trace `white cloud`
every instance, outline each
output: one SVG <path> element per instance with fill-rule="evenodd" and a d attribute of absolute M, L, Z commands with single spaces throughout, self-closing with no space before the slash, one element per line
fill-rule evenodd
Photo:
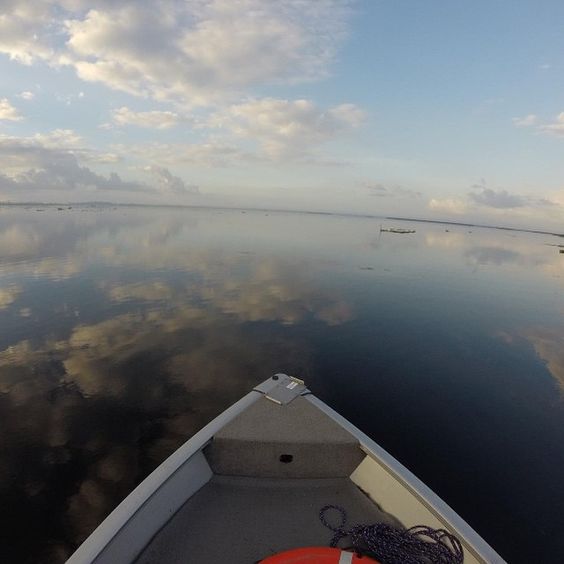
<path fill-rule="evenodd" d="M 198 187 L 187 183 L 181 178 L 172 174 L 167 168 L 154 164 L 142 168 L 143 172 L 148 173 L 148 181 L 133 181 L 125 180 L 115 172 L 104 175 L 90 169 L 86 164 L 106 164 L 121 161 L 120 154 L 100 152 L 84 147 L 82 138 L 71 130 L 55 130 L 51 132 L 25 137 L 0 136 L 0 189 L 21 199 L 21 194 L 43 193 L 47 190 L 60 192 L 94 190 L 110 192 L 119 191 L 168 195 L 183 195 L 199 193 Z"/>
<path fill-rule="evenodd" d="M 559 136 L 564 136 L 564 112 L 561 112 L 557 117 L 555 122 L 539 126 L 538 130 L 544 133 L 553 134 Z"/>
<path fill-rule="evenodd" d="M 50 45 L 51 41 L 50 34 L 54 32 L 50 20 L 51 7 L 49 3 L 41 0 L 33 2 L 21 2 L 17 0 L 4 0 L 0 9 L 0 52 L 7 54 L 12 59 L 27 65 L 38 59 L 51 60 L 54 56 L 54 52 Z"/>
<path fill-rule="evenodd" d="M 112 111 L 112 120 L 115 125 L 132 125 L 145 128 L 164 129 L 168 129 L 177 125 L 182 121 L 186 120 L 183 118 L 176 113 L 169 111 L 156 111 L 158 110 L 139 112 L 135 112 L 125 106 Z"/>
<path fill-rule="evenodd" d="M 538 122 L 538 117 L 534 114 L 528 114 L 527 116 L 521 117 L 516 117 L 512 119 L 513 122 L 516 127 L 529 127 L 534 125 Z"/>
<path fill-rule="evenodd" d="M 149 172 L 155 181 L 157 189 L 164 193 L 181 194 L 190 193 L 195 194 L 199 193 L 198 186 L 186 184 L 182 179 L 172 174 L 167 168 L 154 165 L 146 167 L 145 171 Z"/>
<path fill-rule="evenodd" d="M 10 102 L 7 98 L 2 98 L 0 101 L 0 121 L 4 120 L 9 121 L 19 121 L 23 119 L 23 118 L 18 111 Z"/>
<path fill-rule="evenodd" d="M 476 203 L 482 205 L 495 208 L 514 208 L 526 206 L 527 202 L 525 198 L 519 195 L 511 194 L 505 190 L 498 190 L 498 191 L 487 188 L 483 188 L 478 192 L 470 192 L 468 195 L 471 200 Z"/>
<path fill-rule="evenodd" d="M 564 189 L 560 190 L 560 191 L 550 194 L 550 200 L 560 206 L 564 209 Z"/>
<path fill-rule="evenodd" d="M 464 198 L 459 196 L 440 198 L 434 198 L 429 201 L 428 208 L 442 216 L 453 216 L 458 218 L 464 215 L 469 221 L 499 225 L 523 226 L 527 228 L 542 229 L 551 229 L 560 232 L 564 223 L 564 192 L 557 192 L 547 195 L 550 197 L 540 197 L 533 195 L 511 193 L 506 190 L 494 190 L 485 188 L 483 183 L 475 187 L 478 191 L 468 193 Z"/>
<path fill-rule="evenodd" d="M 251 154 L 247 153 L 232 145 L 213 141 L 198 144 L 178 143 L 158 143 L 131 145 L 114 145 L 112 149 L 119 154 L 132 156 L 149 163 L 171 166 L 185 164 L 208 167 L 226 167 L 258 160 Z"/>
<path fill-rule="evenodd" d="M 80 147 L 81 138 L 71 130 L 55 130 L 48 133 L 38 134 L 28 137 L 20 137 L 0 136 L 0 188 L 18 193 L 24 190 L 68 190 L 84 188 L 114 190 L 142 190 L 148 188 L 137 183 L 123 181 L 116 173 L 110 173 L 109 178 L 96 173 L 81 164 L 81 160 L 96 161 L 97 152 Z"/>
<path fill-rule="evenodd" d="M 467 212 L 468 208 L 468 204 L 465 200 L 458 198 L 432 198 L 428 204 L 428 208 L 434 211 L 441 212 L 458 215 L 461 215 Z"/>
<path fill-rule="evenodd" d="M 27 101 L 30 101 L 34 99 L 35 95 L 33 92 L 29 91 L 22 91 L 18 96 L 23 99 Z"/>
<path fill-rule="evenodd" d="M 46 133 L 37 133 L 29 139 L 44 147 L 51 148 L 55 148 L 78 149 L 84 140 L 75 131 L 68 129 L 56 129 Z"/>
<path fill-rule="evenodd" d="M 11 177 L 0 174 L 0 187 L 17 193 L 22 190 L 31 191 L 58 190 L 89 190 L 93 189 L 114 191 L 115 190 L 142 191 L 148 188 L 138 183 L 125 181 L 117 174 L 113 172 L 107 177 L 96 173 L 84 166 L 79 165 L 75 156 L 69 153 L 58 154 L 53 151 L 42 155 L 38 151 L 36 156 L 41 156 L 42 164 L 41 168 L 31 168 Z"/>
<path fill-rule="evenodd" d="M 554 121 L 550 123 L 539 123 L 538 115 L 530 114 L 522 118 L 513 118 L 514 125 L 518 127 L 529 127 L 536 126 L 535 130 L 541 133 L 549 134 L 559 136 L 564 136 L 564 111 L 557 115 Z"/>
<path fill-rule="evenodd" d="M 65 155 L 70 155 L 81 162 L 104 163 L 116 162 L 120 160 L 119 156 L 111 153 L 101 152 L 85 147 L 82 139 L 74 130 L 62 129 L 57 129 L 49 132 L 35 134 L 28 137 L 20 137 L 0 135 L 0 170 L 8 174 L 14 174 L 33 167 L 40 167 L 51 158 L 56 160 Z"/>
<path fill-rule="evenodd" d="M 372 183 L 366 182 L 361 185 L 368 190 L 369 194 L 376 197 L 395 198 L 419 198 L 423 195 L 421 192 L 408 189 L 398 185 L 385 185 L 381 183 Z"/>
<path fill-rule="evenodd" d="M 485 183 L 481 185 L 475 185 L 471 188 L 477 189 L 477 192 L 471 192 L 467 195 L 471 201 L 476 204 L 487 207 L 501 209 L 512 209 L 526 207 L 534 207 L 538 208 L 547 207 L 559 207 L 558 202 L 551 199 L 529 195 L 514 194 L 510 193 L 506 190 L 493 190 L 486 187 Z"/>
<path fill-rule="evenodd" d="M 256 140 L 267 157 L 276 160 L 302 158 L 308 156 L 311 149 L 344 133 L 360 125 L 364 119 L 364 112 L 353 104 L 343 104 L 324 111 L 320 109 L 310 100 L 288 100 L 269 98 L 263 98 L 228 107 L 225 111 L 217 113 L 210 119 L 209 125 L 225 129 L 237 137 Z"/>
<path fill-rule="evenodd" d="M 318 148 L 324 143 L 348 133 L 364 121 L 364 112 L 352 104 L 343 104 L 326 109 L 319 108 L 310 100 L 286 100 L 270 98 L 263 98 L 229 106 L 224 110 L 213 113 L 210 117 L 195 124 L 198 129 L 217 130 L 216 135 L 201 143 L 157 143 L 130 145 L 114 145 L 113 149 L 118 153 L 136 157 L 152 164 L 162 165 L 191 164 L 207 166 L 233 166 L 242 164 L 289 160 L 298 160 L 317 164 L 326 162 L 317 153 Z M 119 113 L 114 114 L 115 121 L 158 126 L 165 120 L 166 124 L 186 119 L 173 112 L 132 112 L 127 108 L 120 108 Z M 241 140 L 256 143 L 257 147 L 241 147 Z"/>
<path fill-rule="evenodd" d="M 95 164 L 112 164 L 117 163 L 123 160 L 121 156 L 115 153 L 109 152 L 104 152 L 92 150 L 85 149 L 80 151 L 72 151 L 73 154 L 79 158 L 81 162 L 85 162 Z"/>
<path fill-rule="evenodd" d="M 146 0 L 114 2 L 107 1 L 87 2 L 80 0 L 41 1 L 25 3 L 9 0 L 0 19 L 0 51 L 26 65 L 42 59 L 53 65 L 71 65 L 83 80 L 101 82 L 110 87 L 136 95 L 176 101 L 188 105 L 206 105 L 258 84 L 310 80 L 325 76 L 336 49 L 343 38 L 349 0 L 319 0 L 312 2 L 296 0 L 201 0 L 190 2 L 175 0 L 150 1 Z"/>

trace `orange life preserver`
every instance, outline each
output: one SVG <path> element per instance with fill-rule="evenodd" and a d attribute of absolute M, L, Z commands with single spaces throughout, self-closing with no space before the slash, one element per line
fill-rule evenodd
<path fill-rule="evenodd" d="M 263 564 L 358 564 L 367 564 L 371 562 L 378 564 L 377 561 L 365 556 L 358 556 L 354 553 L 336 548 L 322 547 L 308 547 L 304 548 L 300 548 L 287 551 L 268 557 L 260 562 Z"/>

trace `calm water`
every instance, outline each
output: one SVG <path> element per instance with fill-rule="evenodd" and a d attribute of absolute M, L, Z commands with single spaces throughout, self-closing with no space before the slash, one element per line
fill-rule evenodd
<path fill-rule="evenodd" d="M 62 562 L 129 491 L 187 438 L 256 384 L 278 370 L 304 377 L 312 390 L 395 455 L 473 525 L 505 558 L 515 562 L 562 562 L 564 544 L 564 258 L 552 244 L 564 244 L 556 237 L 484 229 L 415 224 L 416 235 L 379 234 L 379 220 L 260 212 L 126 208 L 42 208 L 0 208 L 0 477 L 0 562 Z M 405 227 L 410 223 L 385 223 Z"/>

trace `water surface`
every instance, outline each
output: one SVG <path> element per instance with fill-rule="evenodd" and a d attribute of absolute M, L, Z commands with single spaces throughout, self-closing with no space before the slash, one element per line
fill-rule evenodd
<path fill-rule="evenodd" d="M 189 437 L 258 382 L 280 370 L 303 377 L 314 392 L 385 447 L 449 503 L 507 559 L 513 562 L 559 562 L 564 551 L 564 480 L 564 258 L 553 245 L 564 242 L 553 236 L 475 228 L 274 212 L 78 206 L 72 209 L 0 207 L 0 505 L 1 562 L 62 562 L 135 485 Z M 417 229 L 411 236 L 379 232 L 380 224 Z"/>

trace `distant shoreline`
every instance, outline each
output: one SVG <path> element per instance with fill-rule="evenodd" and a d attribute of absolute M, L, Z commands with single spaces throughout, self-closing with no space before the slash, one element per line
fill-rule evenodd
<path fill-rule="evenodd" d="M 333 212 L 287 209 L 258 208 L 248 207 L 211 206 L 180 204 L 155 204 L 133 203 L 120 203 L 89 201 L 85 202 L 70 202 L 62 203 L 48 202 L 0 202 L 0 207 L 26 207 L 31 206 L 54 207 L 82 206 L 99 207 L 130 207 L 153 208 L 177 208 L 244 211 L 251 211 L 275 213 L 290 213 L 310 215 L 333 216 L 379 219 L 457 226 L 494 229 L 515 232 L 521 232 L 553 236 L 564 238 L 564 233 L 558 233 L 549 231 L 525 228 L 510 227 L 443 220 L 417 218 L 393 216 L 384 216 L 346 212 Z"/>

